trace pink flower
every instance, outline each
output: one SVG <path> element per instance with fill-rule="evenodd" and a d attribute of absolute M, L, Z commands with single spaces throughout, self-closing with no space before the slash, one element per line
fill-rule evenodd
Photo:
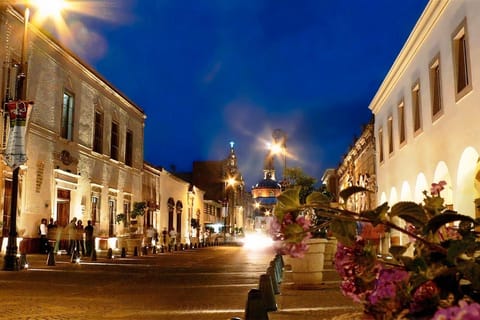
<path fill-rule="evenodd" d="M 408 281 L 410 277 L 408 273 L 401 269 L 393 268 L 381 268 L 373 291 L 368 295 L 367 300 L 370 304 L 375 305 L 375 309 L 387 311 L 396 311 L 401 310 L 406 301 Z"/>
<path fill-rule="evenodd" d="M 279 241 L 276 245 L 278 252 L 283 255 L 289 255 L 293 257 L 303 257 L 308 248 L 306 241 L 313 235 L 308 231 L 311 227 L 311 221 L 303 216 L 300 215 L 295 218 L 292 213 L 286 213 L 280 222 L 276 216 L 270 221 L 269 231 L 273 239 Z"/>
<path fill-rule="evenodd" d="M 426 311 L 430 311 L 431 309 L 435 309 L 438 304 L 440 291 L 435 282 L 430 280 L 421 284 L 414 292 L 412 297 L 412 301 L 410 304 L 410 311 L 415 314 L 416 313 L 421 313 Z"/>
<path fill-rule="evenodd" d="M 442 309 L 438 310 L 434 315 L 432 319 L 435 320 L 471 320 L 480 319 L 480 304 L 476 303 L 469 303 L 463 300 L 458 302 L 458 306 L 448 307 L 450 308 Z"/>
<path fill-rule="evenodd" d="M 444 186 L 447 184 L 446 181 L 442 180 L 437 183 L 432 183 L 431 186 L 431 191 L 430 189 L 431 195 L 435 196 L 439 196 L 441 191 L 444 190 Z"/>

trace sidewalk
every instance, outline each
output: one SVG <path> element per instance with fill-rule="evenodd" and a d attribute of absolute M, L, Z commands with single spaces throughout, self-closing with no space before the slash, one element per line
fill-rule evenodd
<path fill-rule="evenodd" d="M 275 296 L 278 308 L 276 312 L 269 312 L 269 320 L 288 320 L 292 319 L 299 320 L 317 320 L 322 319 L 327 320 L 339 320 L 343 319 L 354 320 L 361 318 L 362 308 L 362 304 L 354 303 L 353 300 L 343 295 L 340 290 L 340 279 L 334 269 L 327 269 L 323 274 L 323 280 L 322 284 L 318 286 L 302 287 L 297 286 L 291 282 L 291 272 L 287 270 L 284 274 L 283 280 L 280 286 L 280 294 Z"/>

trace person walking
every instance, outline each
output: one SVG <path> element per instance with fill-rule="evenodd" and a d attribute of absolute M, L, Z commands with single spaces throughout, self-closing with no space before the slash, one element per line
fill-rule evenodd
<path fill-rule="evenodd" d="M 85 256 L 84 236 L 84 227 L 81 219 L 77 221 L 76 230 L 76 244 L 77 250 L 79 253 L 81 249 L 81 252 L 82 256 Z"/>
<path fill-rule="evenodd" d="M 66 228 L 67 228 L 67 232 L 69 243 L 68 254 L 71 255 L 74 251 L 78 251 L 78 249 L 76 246 L 76 227 L 77 219 L 78 218 L 74 217 Z"/>
<path fill-rule="evenodd" d="M 177 234 L 174 228 L 172 228 L 169 233 L 170 240 L 169 243 L 170 251 L 173 251 L 175 247 L 176 243 L 176 238 Z"/>
<path fill-rule="evenodd" d="M 94 245 L 94 228 L 91 220 L 88 220 L 87 223 L 87 227 L 86 225 L 84 229 L 85 233 L 85 240 L 86 254 L 87 256 L 91 256 L 93 251 Z"/>
<path fill-rule="evenodd" d="M 149 225 L 146 230 L 145 242 L 144 245 L 148 248 L 152 247 L 152 241 L 154 238 L 154 234 L 155 232 L 153 226 L 151 226 Z"/>
<path fill-rule="evenodd" d="M 163 248 L 166 248 L 167 244 L 167 240 L 168 232 L 166 227 L 165 226 L 162 232 L 162 242 Z"/>
<path fill-rule="evenodd" d="M 41 219 L 41 223 L 39 227 L 40 243 L 40 252 L 43 253 L 48 253 L 48 249 L 47 228 L 47 219 L 43 218 Z"/>
<path fill-rule="evenodd" d="M 57 231 L 57 225 L 53 218 L 50 218 L 50 221 L 48 225 L 47 226 L 47 232 L 48 246 L 48 250 L 54 250 L 55 245 L 56 247 Z"/>

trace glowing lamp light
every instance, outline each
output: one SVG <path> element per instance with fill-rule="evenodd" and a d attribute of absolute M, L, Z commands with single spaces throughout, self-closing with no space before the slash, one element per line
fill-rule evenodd
<path fill-rule="evenodd" d="M 50 17 L 59 15 L 67 6 L 67 3 L 63 0 L 30 0 L 30 3 L 37 8 L 38 12 L 37 13 L 43 17 L 45 17 L 50 16 Z"/>
<path fill-rule="evenodd" d="M 245 249 L 252 250 L 263 250 L 263 249 L 271 247 L 273 244 L 273 240 L 269 236 L 264 233 L 260 231 L 259 232 L 249 233 L 246 234 L 244 239 L 243 242 L 243 246 Z"/>

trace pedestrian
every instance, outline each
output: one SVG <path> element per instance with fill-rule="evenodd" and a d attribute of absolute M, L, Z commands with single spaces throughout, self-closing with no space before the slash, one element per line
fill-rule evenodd
<path fill-rule="evenodd" d="M 171 252 L 176 244 L 176 238 L 177 234 L 174 228 L 172 228 L 169 233 L 170 241 L 169 243 L 170 249 Z"/>
<path fill-rule="evenodd" d="M 164 248 L 166 247 L 167 243 L 167 238 L 168 234 L 167 229 L 165 226 L 162 232 L 162 243 Z"/>
<path fill-rule="evenodd" d="M 39 227 L 40 245 L 40 252 L 43 253 L 48 253 L 48 249 L 47 228 L 47 219 L 43 218 L 41 219 L 41 223 Z"/>
<path fill-rule="evenodd" d="M 85 240 L 86 254 L 87 256 L 91 256 L 93 251 L 94 245 L 94 228 L 91 220 L 88 220 L 87 223 L 87 227 L 86 225 L 84 229 L 85 233 Z"/>
<path fill-rule="evenodd" d="M 53 250 L 54 248 L 57 236 L 57 225 L 53 218 L 50 218 L 50 221 L 48 225 L 47 226 L 47 230 L 48 248 L 49 250 Z"/>
<path fill-rule="evenodd" d="M 144 245 L 149 248 L 150 247 L 152 246 L 152 241 L 154 237 L 154 230 L 152 226 L 148 225 L 147 227 L 145 241 Z"/>
<path fill-rule="evenodd" d="M 159 241 L 158 237 L 159 233 L 158 235 L 158 231 L 154 226 L 153 228 L 153 235 L 154 245 L 157 246 Z"/>
<path fill-rule="evenodd" d="M 67 234 L 69 242 L 68 254 L 70 255 L 75 251 L 79 249 L 76 246 L 76 225 L 77 219 L 78 218 L 74 217 L 66 228 L 67 228 Z"/>
<path fill-rule="evenodd" d="M 77 221 L 76 230 L 76 243 L 77 251 L 79 252 L 81 251 L 82 256 L 85 256 L 84 236 L 84 227 L 81 219 Z"/>

